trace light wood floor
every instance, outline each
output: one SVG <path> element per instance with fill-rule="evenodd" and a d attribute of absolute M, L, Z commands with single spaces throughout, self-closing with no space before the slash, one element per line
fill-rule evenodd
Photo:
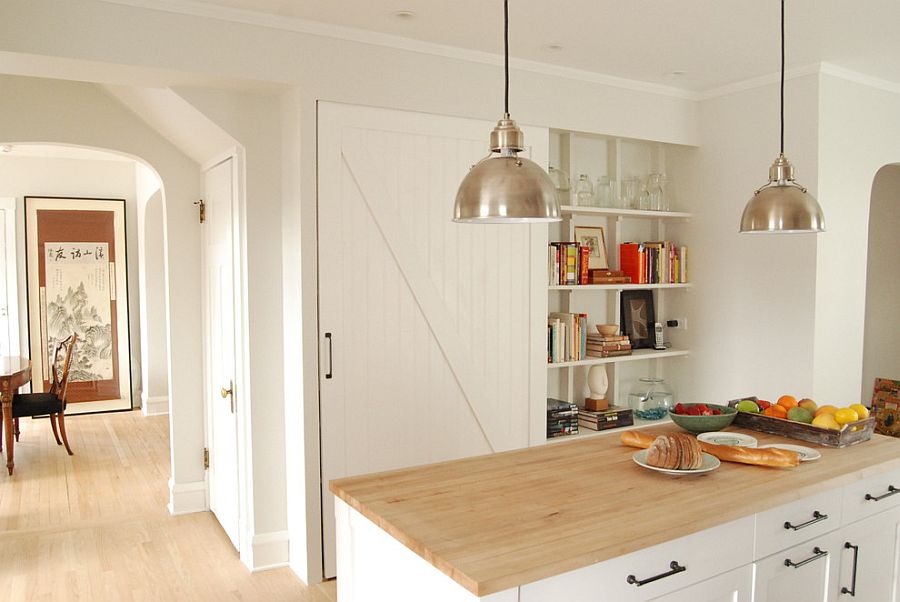
<path fill-rule="evenodd" d="M 66 421 L 69 440 L 75 455 L 70 457 L 54 441 L 48 420 L 21 419 L 21 438 L 15 449 L 15 474 L 9 478 L 3 469 L 0 473 L 0 601 L 60 600 L 120 601 L 211 600 L 335 602 L 334 582 L 307 589 L 288 568 L 250 574 L 213 516 L 205 512 L 171 518 L 166 511 L 169 458 L 167 417 L 144 417 L 140 412 L 119 413 L 69 417 Z"/>

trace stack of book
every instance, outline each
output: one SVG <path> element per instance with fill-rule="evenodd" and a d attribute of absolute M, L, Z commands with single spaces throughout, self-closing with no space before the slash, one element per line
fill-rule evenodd
<path fill-rule="evenodd" d="M 550 242 L 548 249 L 548 284 L 553 285 L 567 285 L 588 284 L 589 277 L 588 273 L 590 248 L 575 242 Z"/>
<path fill-rule="evenodd" d="M 603 430 L 632 425 L 634 424 L 633 413 L 631 409 L 619 406 L 611 405 L 607 410 L 601 411 L 591 411 L 583 408 L 579 408 L 578 415 L 578 423 L 580 427 L 590 430 L 598 431 Z"/>
<path fill-rule="evenodd" d="M 628 355 L 632 355 L 632 348 L 630 340 L 627 335 L 618 335 L 606 336 L 591 333 L 586 336 L 586 354 L 590 357 L 611 357 Z"/>
<path fill-rule="evenodd" d="M 581 360 L 585 358 L 587 349 L 587 320 L 587 314 L 579 314 L 554 312 L 549 314 L 548 319 L 547 341 L 548 363 L 555 363 Z"/>
<path fill-rule="evenodd" d="M 578 433 L 579 423 L 578 417 L 579 413 L 577 405 L 562 400 L 547 398 L 547 438 L 576 434 Z"/>
<path fill-rule="evenodd" d="M 620 244 L 620 269 L 631 278 L 631 283 L 644 284 L 673 283 L 688 283 L 687 247 L 679 246 L 669 241 L 650 241 L 641 243 L 629 242 Z"/>

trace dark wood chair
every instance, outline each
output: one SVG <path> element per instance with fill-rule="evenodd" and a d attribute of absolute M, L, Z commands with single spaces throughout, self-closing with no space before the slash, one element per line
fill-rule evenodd
<path fill-rule="evenodd" d="M 52 370 L 52 382 L 49 392 L 41 393 L 15 394 L 13 398 L 12 409 L 12 415 L 14 419 L 16 442 L 19 437 L 19 418 L 49 415 L 54 436 L 58 445 L 64 445 L 69 455 L 73 455 L 67 439 L 64 417 L 66 405 L 69 371 L 74 349 L 77 339 L 77 332 L 56 345 Z"/>

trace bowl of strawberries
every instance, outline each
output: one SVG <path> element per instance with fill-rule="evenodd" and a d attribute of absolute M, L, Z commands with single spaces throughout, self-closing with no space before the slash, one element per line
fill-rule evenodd
<path fill-rule="evenodd" d="M 699 403 L 679 403 L 669 410 L 669 417 L 675 424 L 692 433 L 696 434 L 721 430 L 731 424 L 737 415 L 737 409 L 723 405 Z"/>

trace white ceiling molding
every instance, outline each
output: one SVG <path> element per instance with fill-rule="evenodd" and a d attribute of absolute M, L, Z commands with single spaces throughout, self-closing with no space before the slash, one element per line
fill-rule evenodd
<path fill-rule="evenodd" d="M 777 83 L 780 81 L 780 72 L 773 72 L 773 73 L 736 82 L 723 86 L 704 91 L 695 95 L 695 99 L 700 100 L 705 100 L 737 93 Z M 785 71 L 785 80 L 795 79 L 820 73 L 822 65 L 818 63 L 787 70 Z"/>
<path fill-rule="evenodd" d="M 476 63 L 498 66 L 503 66 L 503 55 L 427 42 L 393 35 L 295 18 L 228 7 L 216 6 L 193 0 L 98 0 L 107 3 L 213 19 L 344 40 Z M 652 94 L 696 101 L 699 95 L 695 92 L 676 87 L 617 77 L 595 72 L 510 57 L 510 67 L 514 69 Z"/>
<path fill-rule="evenodd" d="M 900 94 L 900 83 L 898 83 L 874 77 L 858 72 L 840 67 L 829 63 L 821 63 L 821 73 L 870 87 L 897 94 Z"/>

